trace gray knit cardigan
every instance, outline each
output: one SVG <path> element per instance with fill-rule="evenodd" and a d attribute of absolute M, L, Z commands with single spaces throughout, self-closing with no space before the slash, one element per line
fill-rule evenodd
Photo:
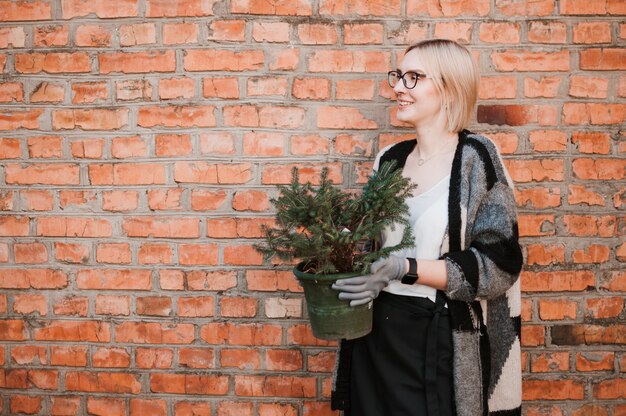
<path fill-rule="evenodd" d="M 519 276 L 523 262 L 522 252 L 518 243 L 518 229 L 516 204 L 513 193 L 513 184 L 504 167 L 496 146 L 488 138 L 465 131 L 459 132 L 459 141 L 452 164 L 448 209 L 448 228 L 441 250 L 441 258 L 447 262 L 448 283 L 445 292 L 451 319 L 454 354 L 453 366 L 455 401 L 458 416 L 506 416 L 521 415 L 521 366 L 520 323 L 521 305 Z M 333 409 L 349 410 L 349 383 L 352 342 L 344 340 L 340 343 L 333 388 L 331 405 Z M 398 161 L 397 167 L 402 169 L 417 140 L 409 140 L 396 144 L 377 157 L 377 164 L 390 160 Z M 383 236 L 384 245 L 393 245 L 401 236 L 402 230 L 397 227 Z"/>

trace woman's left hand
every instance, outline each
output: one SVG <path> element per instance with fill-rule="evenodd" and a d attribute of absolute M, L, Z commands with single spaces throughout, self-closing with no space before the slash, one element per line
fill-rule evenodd
<path fill-rule="evenodd" d="M 378 260 L 371 265 L 371 274 L 338 280 L 332 285 L 333 289 L 340 291 L 339 295 L 339 299 L 346 300 L 350 300 L 350 306 L 356 306 L 366 304 L 376 298 L 383 289 L 393 280 L 400 280 L 406 273 L 406 259 L 391 255 L 386 258 Z"/>

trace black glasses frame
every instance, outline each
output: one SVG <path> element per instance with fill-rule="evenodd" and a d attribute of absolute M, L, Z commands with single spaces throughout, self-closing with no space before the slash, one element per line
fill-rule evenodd
<path fill-rule="evenodd" d="M 407 89 L 413 89 L 421 78 L 428 78 L 427 74 L 420 73 L 413 71 L 408 71 L 403 74 L 399 71 L 388 71 L 388 82 L 390 87 L 394 88 L 397 84 L 400 78 Z M 406 75 L 410 75 L 410 79 L 407 81 Z"/>

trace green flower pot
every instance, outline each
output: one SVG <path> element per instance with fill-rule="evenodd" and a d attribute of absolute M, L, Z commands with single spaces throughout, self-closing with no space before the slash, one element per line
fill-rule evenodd
<path fill-rule="evenodd" d="M 326 340 L 355 339 L 366 335 L 372 330 L 372 301 L 367 304 L 354 307 L 349 306 L 349 301 L 338 299 L 339 291 L 332 289 L 331 285 L 337 280 L 356 276 L 360 273 L 351 273 L 328 275 L 321 275 L 305 273 L 299 270 L 300 264 L 294 268 L 293 272 L 303 287 L 310 321 L 313 333 L 315 337 Z"/>

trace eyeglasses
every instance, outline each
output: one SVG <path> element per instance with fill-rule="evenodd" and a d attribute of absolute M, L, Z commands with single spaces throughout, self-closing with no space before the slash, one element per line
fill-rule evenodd
<path fill-rule="evenodd" d="M 399 71 L 389 71 L 388 74 L 388 82 L 391 87 L 394 88 L 401 78 L 404 85 L 407 89 L 411 89 L 415 87 L 419 79 L 424 78 L 430 78 L 426 74 L 414 72 L 415 71 L 408 71 L 403 74 Z"/>

